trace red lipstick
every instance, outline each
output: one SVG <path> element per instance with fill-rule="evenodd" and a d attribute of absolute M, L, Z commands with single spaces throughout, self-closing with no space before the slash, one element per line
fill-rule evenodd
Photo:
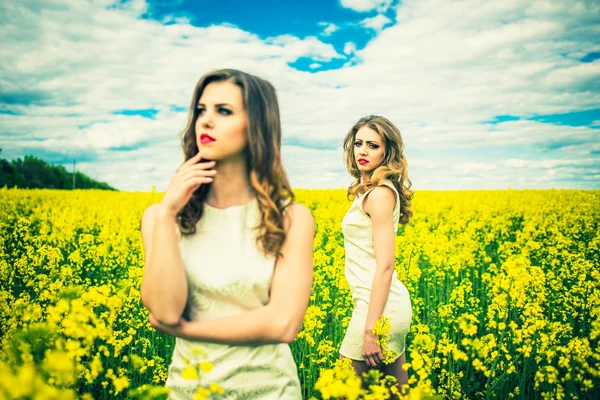
<path fill-rule="evenodd" d="M 362 158 L 358 160 L 358 163 L 362 164 L 360 165 L 364 165 L 368 164 L 368 161 L 364 159 L 363 160 Z"/>
<path fill-rule="evenodd" d="M 201 144 L 207 144 L 216 141 L 216 139 L 205 133 L 203 133 L 202 135 L 201 133 L 200 140 Z"/>

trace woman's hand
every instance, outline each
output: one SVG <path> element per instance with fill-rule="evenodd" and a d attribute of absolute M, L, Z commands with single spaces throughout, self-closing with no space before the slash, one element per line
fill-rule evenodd
<path fill-rule="evenodd" d="M 381 348 L 378 343 L 378 336 L 370 332 L 365 332 L 363 350 L 363 357 L 365 358 L 365 362 L 368 367 L 374 367 L 382 363 L 384 359 Z"/>
<path fill-rule="evenodd" d="M 213 178 L 216 174 L 216 170 L 212 169 L 216 164 L 216 161 L 201 162 L 201 155 L 200 152 L 182 164 L 170 181 L 169 185 L 161 203 L 165 211 L 171 215 L 176 215 L 187 203 L 190 199 L 192 195 L 202 184 L 206 184 L 212 182 Z"/>

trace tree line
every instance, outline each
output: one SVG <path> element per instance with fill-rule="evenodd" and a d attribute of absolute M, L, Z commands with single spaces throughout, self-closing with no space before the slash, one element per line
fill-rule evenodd
<path fill-rule="evenodd" d="M 73 189 L 73 173 L 68 172 L 65 167 L 58 165 L 52 165 L 43 160 L 31 155 L 27 155 L 22 159 L 19 158 L 9 161 L 0 157 L 0 188 L 4 187 L 13 188 L 28 188 Z M 74 185 L 76 189 L 92 189 L 117 190 L 103 182 L 98 182 L 84 174 L 79 172 L 75 172 Z"/>

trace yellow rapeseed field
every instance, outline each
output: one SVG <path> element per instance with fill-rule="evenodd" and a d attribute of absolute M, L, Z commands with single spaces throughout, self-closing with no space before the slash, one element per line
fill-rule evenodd
<path fill-rule="evenodd" d="M 469 191 L 417 192 L 413 201 L 414 219 L 397 234 L 396 270 L 410 292 L 413 304 L 413 321 L 406 348 L 412 398 L 433 395 L 442 398 L 592 399 L 600 392 L 600 191 L 509 191 Z M 165 398 L 164 382 L 175 340 L 151 329 L 139 293 L 143 267 L 143 252 L 139 227 L 143 209 L 162 198 L 160 193 L 121 193 L 98 191 L 0 190 L 0 399 L 62 399 Z M 373 372 L 369 389 L 364 391 L 346 363 L 337 361 L 338 351 L 353 307 L 344 274 L 344 254 L 341 221 L 349 206 L 344 190 L 297 190 L 297 200 L 310 208 L 316 220 L 314 288 L 302 331 L 291 345 L 306 398 L 386 399 L 391 382 Z M 207 382 L 197 393 L 197 398 L 220 398 L 223 389 Z M 188 379 L 199 379 L 212 365 L 192 365 L 185 372 Z"/>

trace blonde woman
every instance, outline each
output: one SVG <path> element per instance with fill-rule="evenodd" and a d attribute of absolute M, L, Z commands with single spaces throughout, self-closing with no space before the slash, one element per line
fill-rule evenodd
<path fill-rule="evenodd" d="M 355 308 L 340 350 L 340 355 L 351 359 L 356 372 L 360 376 L 371 368 L 380 368 L 384 374 L 395 376 L 401 388 L 408 380 L 407 372 L 401 367 L 405 362 L 406 338 L 412 318 L 412 309 L 409 293 L 395 273 L 395 240 L 398 224 L 407 224 L 412 215 L 410 204 L 412 197 L 401 135 L 397 127 L 386 118 L 379 116 L 367 116 L 359 120 L 349 131 L 344 140 L 344 153 L 347 169 L 356 180 L 348 189 L 348 197 L 353 203 L 343 219 L 342 226 L 345 242 L 345 254 L 346 260 L 345 275 L 351 289 Z M 384 358 L 378 336 L 372 333 L 376 323 L 383 315 L 390 319 L 391 329 L 387 346 L 397 358 L 390 364 L 383 363 Z"/>
<path fill-rule="evenodd" d="M 177 338 L 166 384 L 171 390 L 170 399 L 192 399 L 197 392 L 215 383 L 224 389 L 218 398 L 231 399 L 301 399 L 301 391 L 295 363 L 288 345 L 300 330 L 312 287 L 314 219 L 307 208 L 293 202 L 293 195 L 281 163 L 281 127 L 277 97 L 272 84 L 260 78 L 237 70 L 218 70 L 204 75 L 194 89 L 188 124 L 183 133 L 183 149 L 186 160 L 172 178 L 161 203 L 147 208 L 142 219 L 142 232 L 145 255 L 145 270 L 141 289 L 142 299 L 150 314 L 150 322 L 158 330 Z M 190 374 L 183 373 L 191 366 L 195 367 L 204 362 L 213 363 L 212 371 Z"/>

